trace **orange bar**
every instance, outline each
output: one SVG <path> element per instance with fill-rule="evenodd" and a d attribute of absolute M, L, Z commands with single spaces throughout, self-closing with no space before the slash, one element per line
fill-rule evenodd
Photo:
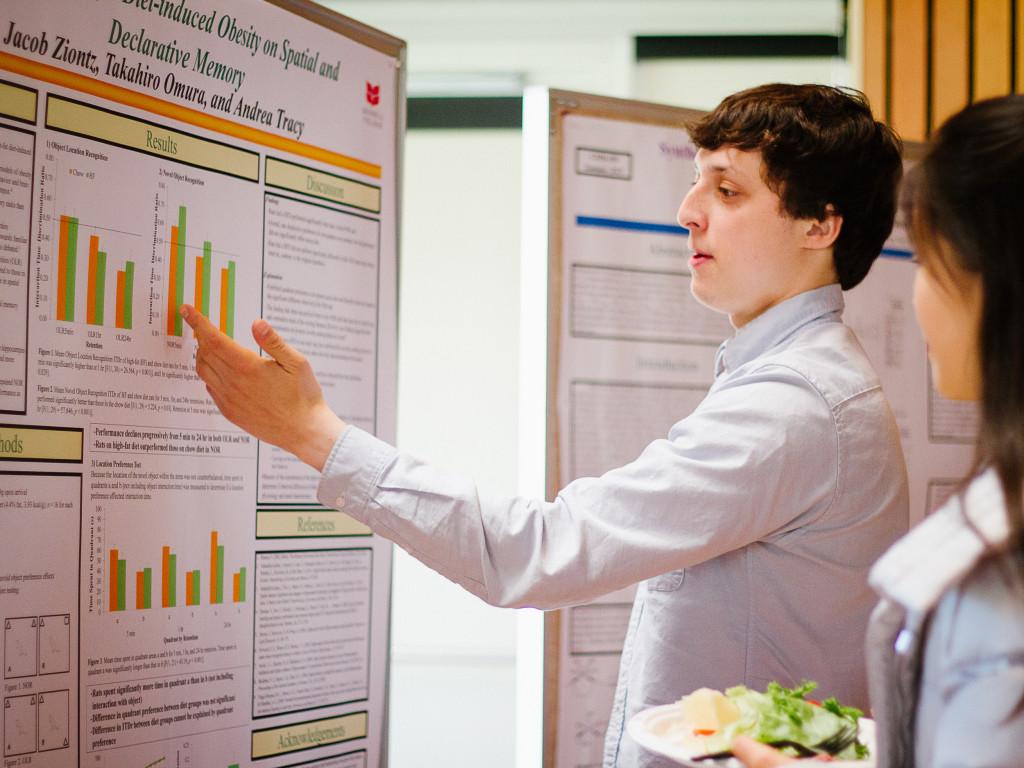
<path fill-rule="evenodd" d="M 210 568 L 211 578 L 209 579 L 210 585 L 210 604 L 217 604 L 216 583 L 217 561 L 218 531 L 211 531 L 211 538 L 210 561 Z"/>
<path fill-rule="evenodd" d="M 144 594 L 145 589 L 144 571 L 137 571 L 136 578 L 136 609 L 140 610 L 145 608 Z"/>
<path fill-rule="evenodd" d="M 934 131 L 946 119 L 968 103 L 970 72 L 969 54 L 970 0 L 934 0 L 932 15 L 932 69 L 933 95 L 930 131 Z"/>
<path fill-rule="evenodd" d="M 64 321 L 69 319 L 64 317 L 67 285 L 66 286 L 67 268 L 68 233 L 69 221 L 67 215 L 60 216 L 58 263 L 56 316 L 57 320 Z"/>
<path fill-rule="evenodd" d="M 889 116 L 889 125 L 906 140 L 924 141 L 927 136 L 927 41 L 928 31 L 927 0 L 901 0 L 892 4 L 892 60 L 890 64 L 890 78 L 892 89 L 890 96 L 892 112 Z"/>
<path fill-rule="evenodd" d="M 171 226 L 171 233 L 170 256 L 169 266 L 167 292 L 167 331 L 168 335 L 175 335 L 175 319 L 179 308 L 175 305 L 178 240 L 178 226 Z"/>
<path fill-rule="evenodd" d="M 90 236 L 89 247 L 88 279 L 87 288 L 87 323 L 91 324 L 95 324 L 96 320 L 95 307 L 96 309 L 96 302 L 98 255 L 99 239 L 97 235 Z"/>
<path fill-rule="evenodd" d="M 864 23 L 863 38 L 863 91 L 867 95 L 876 119 L 888 121 L 889 117 L 886 113 L 887 101 L 886 72 L 890 65 L 887 56 L 886 38 L 888 21 L 886 11 L 886 0 L 863 0 L 863 19 Z"/>
<path fill-rule="evenodd" d="M 220 298 L 220 317 L 219 328 L 221 332 L 226 333 L 227 329 L 228 299 L 229 271 L 227 268 L 221 268 L 221 275 Z"/>
<path fill-rule="evenodd" d="M 162 577 L 161 581 L 162 587 L 161 603 L 164 608 L 170 607 L 170 597 L 169 593 L 170 589 L 169 578 L 170 550 L 167 545 L 162 548 L 162 562 L 161 571 Z"/>
<path fill-rule="evenodd" d="M 118 610 L 118 603 L 117 580 L 119 553 L 119 549 L 111 549 L 110 554 L 108 578 L 110 599 L 109 604 L 109 609 L 112 613 Z"/>
<path fill-rule="evenodd" d="M 1015 37 L 1017 42 L 1016 49 L 1016 85 L 1017 93 L 1024 93 L 1024 0 L 1016 0 L 1015 15 L 1017 26 Z"/>
<path fill-rule="evenodd" d="M 192 591 L 193 583 L 191 572 L 187 572 L 185 581 L 186 587 L 186 605 L 189 606 L 193 605 L 193 589 Z"/>
<path fill-rule="evenodd" d="M 125 281 L 125 271 L 118 271 L 116 274 L 116 296 L 115 319 L 115 326 L 122 329 L 125 327 L 124 322 L 124 303 Z"/>
<path fill-rule="evenodd" d="M 202 312 L 203 300 L 202 288 L 203 262 L 204 260 L 202 256 L 197 256 L 195 260 L 195 297 L 194 306 Z"/>
<path fill-rule="evenodd" d="M 1013 63 L 1012 59 L 1013 45 L 1012 3 L 1002 0 L 976 0 L 972 5 L 975 13 L 974 26 L 974 43 L 973 100 L 977 101 L 985 98 L 1004 95 L 1010 92 Z"/>
<path fill-rule="evenodd" d="M 233 573 L 233 602 L 240 602 L 240 573 Z"/>

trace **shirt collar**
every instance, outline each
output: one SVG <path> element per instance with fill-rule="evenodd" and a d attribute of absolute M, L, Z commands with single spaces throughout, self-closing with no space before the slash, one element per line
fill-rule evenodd
<path fill-rule="evenodd" d="M 741 328 L 720 346 L 715 361 L 715 376 L 729 372 L 756 358 L 782 341 L 807 323 L 832 315 L 838 320 L 844 308 L 843 294 L 839 284 L 835 283 L 801 293 L 770 308 Z"/>

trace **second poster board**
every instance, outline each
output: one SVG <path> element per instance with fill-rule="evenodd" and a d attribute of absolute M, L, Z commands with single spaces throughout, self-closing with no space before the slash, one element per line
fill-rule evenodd
<path fill-rule="evenodd" d="M 528 93 L 523 142 L 527 148 L 524 191 L 524 249 L 543 249 L 544 263 L 525 250 L 523 304 L 542 292 L 547 295 L 543 367 L 524 357 L 524 408 L 544 411 L 544 435 L 524 413 L 523 475 L 535 474 L 531 491 L 539 486 L 539 469 L 526 458 L 544 444 L 543 486 L 549 500 L 576 477 L 595 476 L 633 460 L 649 442 L 660 438 L 699 404 L 712 381 L 717 346 L 733 333 L 727 318 L 698 304 L 689 292 L 687 231 L 676 222 L 677 209 L 694 178 L 695 147 L 683 126 L 701 113 L 686 109 L 563 91 L 536 89 Z M 899 222 L 865 283 L 847 293 L 846 321 L 857 333 L 878 372 L 899 424 L 911 485 L 911 522 L 916 522 L 946 498 L 969 465 L 976 420 L 973 407 L 944 400 L 930 384 L 926 350 L 914 322 L 911 297 L 914 268 L 904 224 Z M 544 764 L 550 768 L 580 768 L 601 765 L 603 742 L 634 592 L 630 587 L 585 605 L 548 613 L 544 620 Z M 539 338 L 537 323 L 524 311 L 524 348 Z M 546 370 L 543 399 L 525 378 L 542 367 Z M 920 146 L 906 147 L 908 163 L 921 153 Z"/>

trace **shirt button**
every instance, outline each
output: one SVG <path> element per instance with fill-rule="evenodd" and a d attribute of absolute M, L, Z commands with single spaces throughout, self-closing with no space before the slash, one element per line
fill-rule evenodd
<path fill-rule="evenodd" d="M 345 506 L 345 501 L 344 497 L 339 496 L 335 501 L 336 508 L 340 509 Z"/>

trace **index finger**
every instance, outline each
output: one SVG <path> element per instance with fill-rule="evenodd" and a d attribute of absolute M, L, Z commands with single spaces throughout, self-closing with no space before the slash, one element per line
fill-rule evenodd
<path fill-rule="evenodd" d="M 199 346 L 197 354 L 206 359 L 214 358 L 219 362 L 229 367 L 233 368 L 243 363 L 259 359 L 258 355 L 246 349 L 225 335 L 202 314 L 190 305 L 183 304 L 180 311 L 182 316 L 192 329 Z"/>
<path fill-rule="evenodd" d="M 192 329 L 197 340 L 201 345 L 215 337 L 220 332 L 203 314 L 190 305 L 184 304 L 180 306 L 180 313 L 184 320 Z"/>

